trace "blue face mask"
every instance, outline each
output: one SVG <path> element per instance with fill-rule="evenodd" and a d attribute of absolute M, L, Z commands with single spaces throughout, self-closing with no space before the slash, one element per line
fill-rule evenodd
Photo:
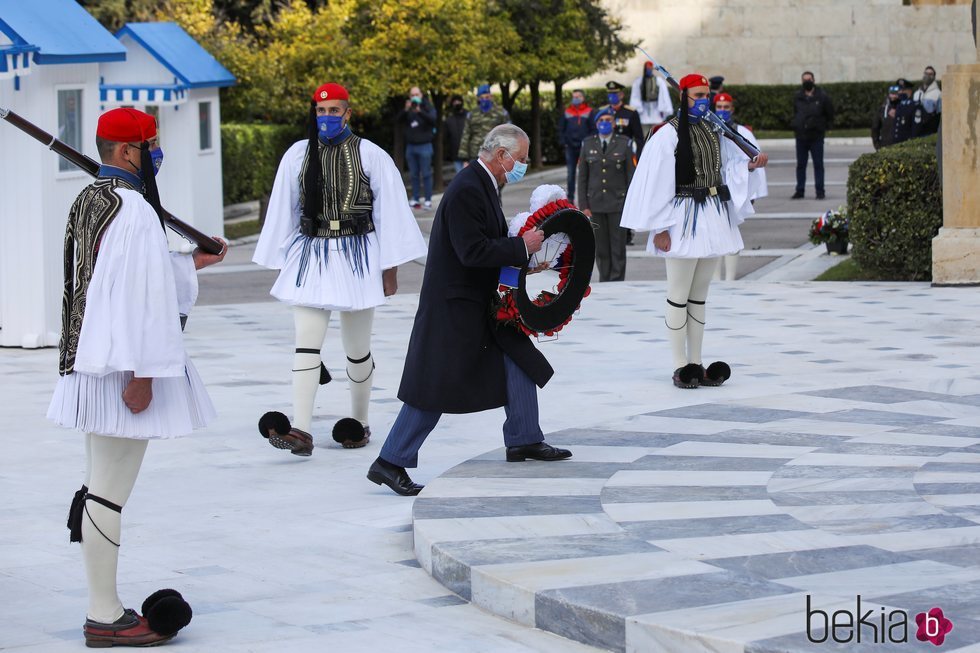
<path fill-rule="evenodd" d="M 329 115 L 325 116 L 321 115 L 316 118 L 318 133 L 321 140 L 335 138 L 344 130 L 344 116 Z"/>
<path fill-rule="evenodd" d="M 732 116 L 732 112 L 727 110 L 716 110 L 715 112 L 718 117 L 722 119 L 723 122 L 728 123 L 731 121 Z"/>
<path fill-rule="evenodd" d="M 163 162 L 164 154 L 161 148 L 154 149 L 156 150 L 151 150 L 150 154 L 153 165 L 154 171 L 154 177 L 158 174 Z"/>
<path fill-rule="evenodd" d="M 614 106 L 620 103 L 620 94 L 617 92 L 614 93 L 608 93 L 607 98 L 609 104 Z"/>
<path fill-rule="evenodd" d="M 508 156 L 514 161 L 514 165 L 511 170 L 505 172 L 505 178 L 508 183 L 518 183 L 524 176 L 528 167 L 527 164 L 516 161 L 511 154 L 507 152 Z"/>
<path fill-rule="evenodd" d="M 577 106 L 581 105 L 583 101 L 582 98 L 574 97 L 572 97 L 571 102 L 572 106 Z"/>
<path fill-rule="evenodd" d="M 597 130 L 600 135 L 607 135 L 612 133 L 613 129 L 613 123 L 609 121 L 599 121 L 596 126 Z"/>
<path fill-rule="evenodd" d="M 710 102 L 708 98 L 699 98 L 694 101 L 694 106 L 690 108 L 688 114 L 693 122 L 697 122 L 707 114 Z"/>
<path fill-rule="evenodd" d="M 490 99 L 479 99 L 478 104 L 480 111 L 486 113 L 491 109 L 493 105 L 493 101 Z"/>

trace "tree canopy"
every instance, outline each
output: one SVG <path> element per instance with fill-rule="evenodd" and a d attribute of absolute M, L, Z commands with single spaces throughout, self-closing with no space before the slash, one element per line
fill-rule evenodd
<path fill-rule="evenodd" d="M 540 116 L 539 84 L 552 81 L 560 97 L 562 83 L 624 63 L 635 45 L 622 37 L 622 24 L 597 0 L 79 0 L 96 18 L 112 31 L 131 21 L 172 20 L 180 24 L 238 78 L 238 86 L 223 90 L 222 108 L 225 119 L 293 123 L 306 119 L 310 91 L 327 79 L 344 84 L 351 91 L 355 112 L 374 113 L 416 84 L 429 94 L 440 113 L 444 99 L 453 93 L 465 94 L 482 82 L 498 82 L 506 109 L 524 89 L 529 89 L 536 130 Z"/>

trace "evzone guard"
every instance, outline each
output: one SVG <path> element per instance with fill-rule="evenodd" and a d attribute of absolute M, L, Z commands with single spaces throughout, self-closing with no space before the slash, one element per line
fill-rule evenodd
<path fill-rule="evenodd" d="M 752 160 L 729 139 L 724 138 L 703 119 L 709 112 L 709 83 L 702 74 L 690 74 L 680 80 L 681 100 L 679 113 L 649 138 L 629 188 L 623 212 L 622 227 L 650 232 L 646 251 L 665 258 L 667 279 L 666 318 L 673 360 L 673 383 L 678 387 L 719 386 L 731 376 L 730 365 L 718 360 L 705 368 L 702 363 L 702 346 L 706 317 L 706 302 L 709 285 L 720 257 L 739 252 L 744 246 L 738 227 L 753 210 L 750 199 L 756 195 L 750 171 L 765 166 L 768 157 L 761 152 Z"/>
<path fill-rule="evenodd" d="M 206 425 L 216 414 L 201 380 L 185 351 L 180 321 L 194 303 L 198 292 L 196 270 L 223 260 L 226 247 L 216 256 L 198 249 L 191 255 L 169 253 L 155 177 L 162 160 L 154 117 L 133 109 L 120 107 L 99 117 L 96 142 L 102 163 L 96 181 L 81 192 L 69 213 L 65 239 L 65 277 L 58 381 L 47 417 L 60 425 L 85 432 L 86 480 L 72 502 L 68 522 L 72 541 L 81 541 L 88 583 L 89 605 L 83 632 L 88 647 L 150 646 L 166 642 L 191 620 L 191 609 L 178 592 L 168 589 L 153 593 L 142 605 L 142 615 L 123 606 L 116 589 L 122 512 L 138 476 L 148 440 L 181 436 Z"/>
<path fill-rule="evenodd" d="M 333 438 L 346 449 L 366 446 L 371 435 L 367 412 L 375 363 L 371 354 L 371 333 L 375 308 L 397 291 L 397 266 L 425 255 L 426 247 L 417 224 L 404 198 L 405 190 L 400 174 L 390 156 L 375 144 L 352 133 L 349 122 L 352 113 L 347 89 L 336 83 L 326 83 L 315 90 L 310 103 L 307 140 L 296 142 L 283 156 L 275 180 L 264 225 L 252 260 L 258 264 L 281 271 L 270 294 L 293 307 L 296 340 L 293 362 L 293 421 L 279 412 L 268 412 L 261 417 L 258 430 L 275 446 L 305 457 L 313 452 L 311 425 L 317 387 L 332 380 L 320 356 L 332 312 L 339 313 L 342 344 L 347 358 L 346 371 L 350 384 L 350 417 L 339 420 L 333 429 Z"/>

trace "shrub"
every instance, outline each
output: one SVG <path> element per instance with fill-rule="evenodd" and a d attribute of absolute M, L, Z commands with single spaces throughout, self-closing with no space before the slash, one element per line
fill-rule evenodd
<path fill-rule="evenodd" d="M 303 128 L 291 125 L 249 124 L 224 123 L 221 127 L 224 201 L 226 205 L 258 199 L 270 193 L 280 159 L 286 150 L 303 135 Z"/>
<path fill-rule="evenodd" d="M 791 123 L 794 111 L 794 97 L 800 85 L 726 85 L 725 90 L 735 98 L 735 111 L 738 121 L 755 129 L 774 130 L 792 130 Z M 885 99 L 890 82 L 845 82 L 818 85 L 829 95 L 834 108 L 833 129 L 870 128 L 873 115 Z"/>
<path fill-rule="evenodd" d="M 884 148 L 877 152 L 863 155 L 852 164 L 849 171 L 847 200 L 854 259 L 861 267 L 884 277 L 902 280 L 931 280 L 931 242 L 943 223 L 941 185 L 937 174 L 936 135 Z"/>

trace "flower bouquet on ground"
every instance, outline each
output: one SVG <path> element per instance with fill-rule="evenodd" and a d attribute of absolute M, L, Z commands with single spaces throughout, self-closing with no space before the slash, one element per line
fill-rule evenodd
<path fill-rule="evenodd" d="M 829 210 L 812 222 L 809 233 L 809 241 L 815 244 L 825 243 L 828 253 L 843 254 L 847 252 L 849 240 L 849 219 L 845 210 L 842 206 L 835 210 Z"/>

